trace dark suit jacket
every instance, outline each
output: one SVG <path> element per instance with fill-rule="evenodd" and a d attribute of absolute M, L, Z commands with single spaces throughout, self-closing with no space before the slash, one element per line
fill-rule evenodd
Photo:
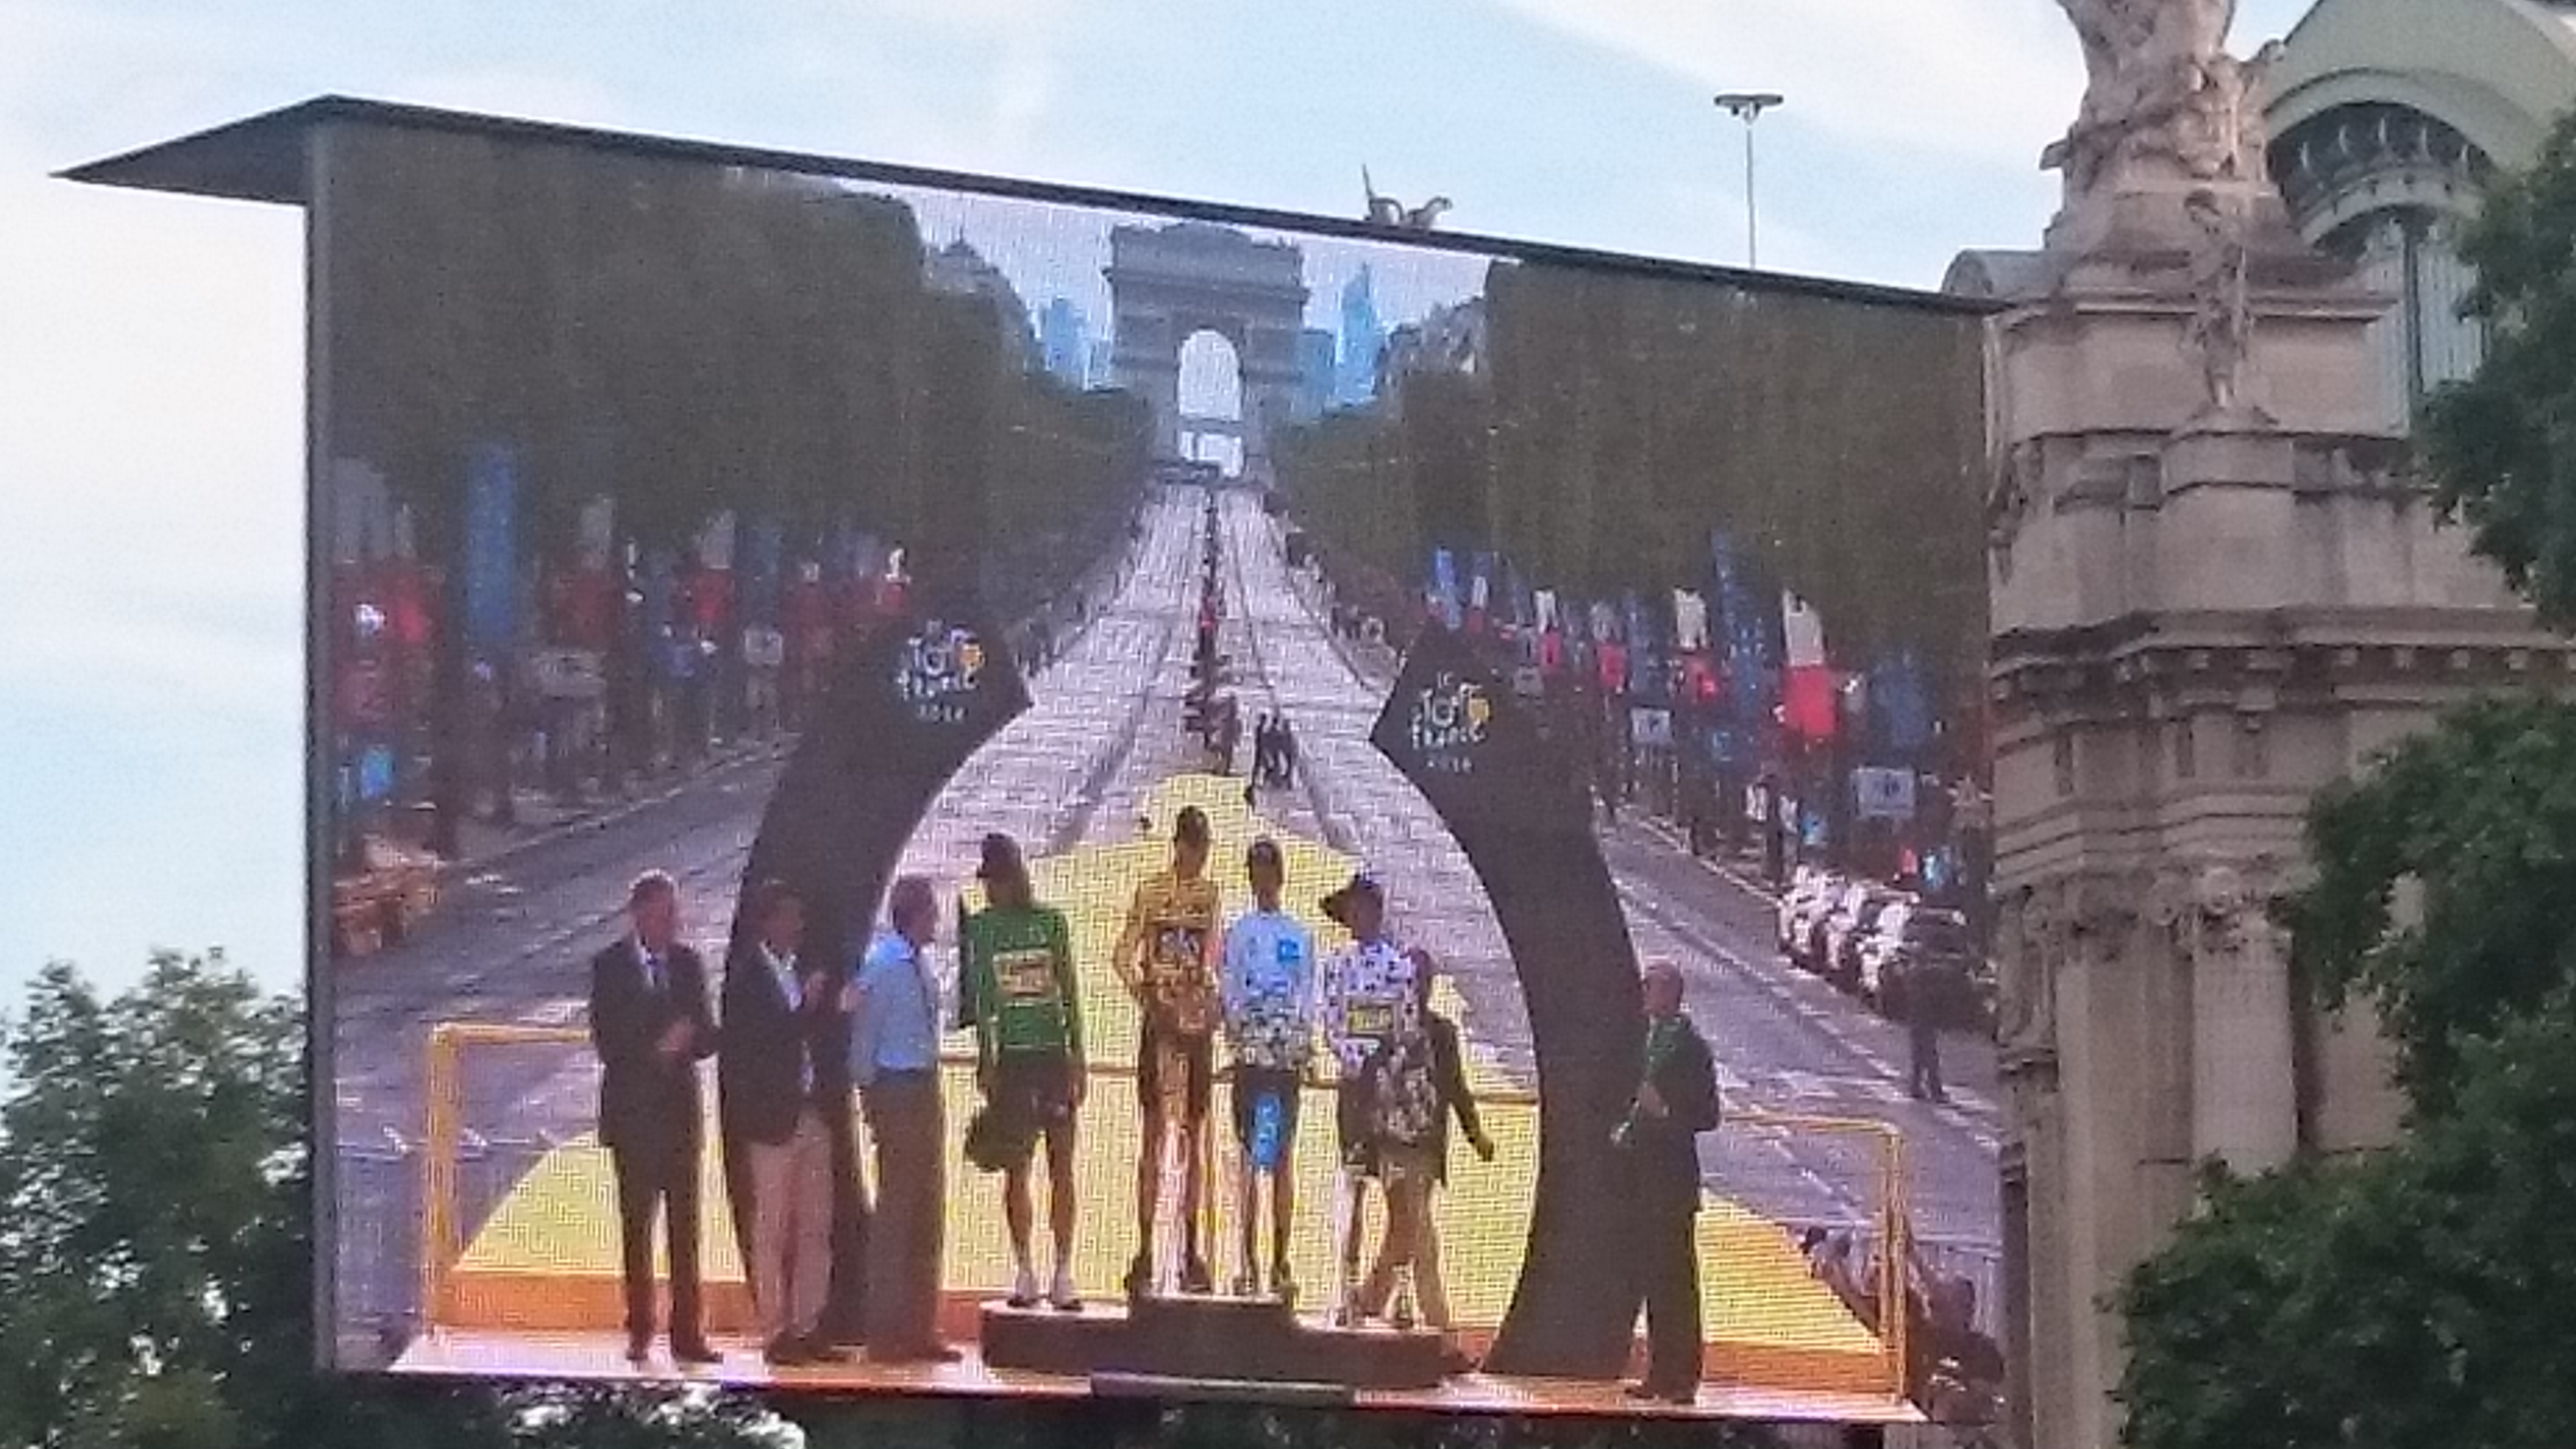
<path fill-rule="evenodd" d="M 1424 1011 L 1423 1022 L 1430 1044 L 1434 1080 L 1441 1102 L 1441 1111 L 1433 1135 L 1433 1163 L 1437 1180 L 1445 1186 L 1449 1159 L 1451 1118 L 1455 1118 L 1471 1139 L 1482 1134 L 1481 1116 L 1466 1077 L 1461 1039 L 1456 1023 L 1437 1013 Z"/>
<path fill-rule="evenodd" d="M 1696 1137 L 1719 1126 L 1720 1106 L 1712 1053 L 1693 1023 L 1684 1016 L 1677 1046 L 1656 1068 L 1650 1080 L 1668 1110 L 1663 1118 L 1640 1117 L 1627 1147 L 1636 1172 L 1640 1203 L 1660 1209 L 1696 1212 L 1701 1181 Z"/>
<path fill-rule="evenodd" d="M 726 1133 L 757 1143 L 783 1143 L 793 1135 L 799 1111 L 810 1102 L 821 1110 L 827 1126 L 836 1126 L 847 1118 L 850 1090 L 847 1057 L 847 1017 L 838 1008 L 841 973 L 826 969 L 826 991 L 808 995 L 800 1009 L 791 1010 L 756 939 L 737 946 L 728 958 L 723 989 L 722 1025 L 724 1049 L 719 1065 L 720 1112 Z M 814 1071 L 811 1097 L 800 1090 L 800 1066 L 809 1061 Z M 802 981 L 813 969 L 800 960 L 797 974 Z"/>
<path fill-rule="evenodd" d="M 591 960 L 589 1030 L 602 1067 L 599 1134 L 603 1145 L 620 1150 L 694 1149 L 701 1140 L 700 1100 L 695 1063 L 717 1051 L 717 1030 L 710 1012 L 703 962 L 691 948 L 674 942 L 663 958 L 663 990 L 648 991 L 636 945 L 630 937 L 604 949 Z M 693 1052 L 675 1061 L 662 1058 L 654 1046 L 672 1024 L 685 1019 L 696 1024 Z"/>

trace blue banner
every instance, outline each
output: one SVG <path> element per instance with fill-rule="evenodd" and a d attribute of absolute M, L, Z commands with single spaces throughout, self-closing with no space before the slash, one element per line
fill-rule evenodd
<path fill-rule="evenodd" d="M 785 541 L 783 525 L 774 518 L 762 518 L 748 528 L 740 571 L 742 620 L 747 624 L 775 624 L 779 618 L 784 566 Z"/>
<path fill-rule="evenodd" d="M 521 480 L 515 451 L 505 445 L 485 444 L 474 448 L 468 458 L 464 572 L 465 639 L 477 650 L 505 651 L 515 641 L 519 601 L 517 518 Z"/>
<path fill-rule="evenodd" d="M 674 621 L 675 589 L 672 558 L 668 549 L 656 547 L 645 551 L 635 571 L 636 591 L 639 596 L 637 622 L 649 647 L 656 647 L 670 633 Z"/>
<path fill-rule="evenodd" d="M 1933 733 L 1928 682 L 1915 654 L 1908 648 L 1890 659 L 1883 659 L 1871 670 L 1868 694 L 1873 746 L 1888 758 L 1911 761 L 1929 745 Z"/>
<path fill-rule="evenodd" d="M 1454 630 L 1462 628 L 1463 620 L 1459 581 L 1454 557 L 1448 549 L 1437 549 L 1433 551 L 1432 568 L 1431 603 L 1447 628 Z"/>
<path fill-rule="evenodd" d="M 1720 768 L 1730 768 L 1740 763 L 1749 763 L 1743 744 L 1741 732 L 1731 724 L 1719 724 L 1710 727 L 1708 733 L 1709 757 L 1712 764 Z"/>
<path fill-rule="evenodd" d="M 1711 625 L 1725 656 L 1729 711 L 1748 742 L 1758 738 L 1778 701 L 1775 654 L 1769 643 L 1777 616 L 1776 608 L 1758 602 L 1765 597 L 1746 576 L 1729 535 L 1719 530 L 1711 535 L 1711 561 L 1718 617 Z"/>

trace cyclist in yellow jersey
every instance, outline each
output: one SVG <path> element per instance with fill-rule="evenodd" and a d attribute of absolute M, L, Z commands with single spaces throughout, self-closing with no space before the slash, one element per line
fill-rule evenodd
<path fill-rule="evenodd" d="M 1198 1243 L 1199 1218 L 1204 1195 L 1204 1137 L 1212 1091 L 1214 1036 L 1221 1014 L 1217 967 L 1221 945 L 1218 886 L 1205 875 L 1209 844 L 1209 822 L 1198 807 L 1183 807 L 1174 824 L 1172 865 L 1138 883 L 1112 963 L 1142 1014 L 1137 1075 L 1144 1124 L 1137 1170 L 1138 1249 L 1125 1283 L 1131 1298 L 1150 1293 L 1154 1276 L 1154 1239 L 1165 1153 L 1177 1142 L 1182 1154 L 1183 1293 L 1213 1292 L 1213 1280 Z"/>

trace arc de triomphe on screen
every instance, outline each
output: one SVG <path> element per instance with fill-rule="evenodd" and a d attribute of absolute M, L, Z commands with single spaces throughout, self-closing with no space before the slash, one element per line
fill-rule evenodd
<path fill-rule="evenodd" d="M 1232 228 L 1197 221 L 1162 226 L 1119 226 L 1111 232 L 1111 262 L 1105 273 L 1112 293 L 1113 384 L 1147 399 L 1153 411 L 1157 458 L 1179 459 L 1183 426 L 1179 396 L 1180 354 L 1185 341 L 1203 330 L 1223 336 L 1234 349 L 1241 382 L 1243 469 L 1249 479 L 1269 478 L 1268 431 L 1292 419 L 1300 378 L 1298 348 L 1308 295 L 1299 248 L 1289 243 L 1260 241 Z"/>

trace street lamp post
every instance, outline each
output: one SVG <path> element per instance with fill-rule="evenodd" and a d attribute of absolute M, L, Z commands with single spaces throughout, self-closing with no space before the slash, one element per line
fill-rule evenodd
<path fill-rule="evenodd" d="M 1755 154 L 1754 123 L 1764 111 L 1784 105 L 1786 99 L 1778 93 L 1722 93 L 1713 99 L 1716 106 L 1734 116 L 1743 123 L 1745 152 L 1745 197 L 1747 213 L 1747 267 L 1758 267 L 1758 239 L 1755 190 Z"/>

